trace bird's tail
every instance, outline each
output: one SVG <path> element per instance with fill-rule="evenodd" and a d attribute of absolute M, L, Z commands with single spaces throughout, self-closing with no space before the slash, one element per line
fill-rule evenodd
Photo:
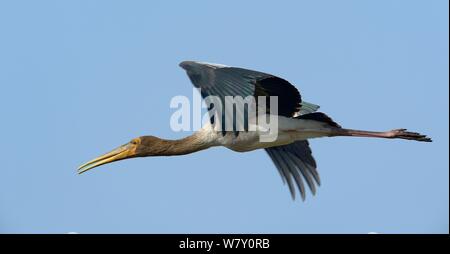
<path fill-rule="evenodd" d="M 297 119 L 312 120 L 320 122 L 327 123 L 329 126 L 337 128 L 341 128 L 341 126 L 332 120 L 329 116 L 324 113 L 320 112 L 313 112 L 315 113 L 304 114 L 296 117 Z"/>

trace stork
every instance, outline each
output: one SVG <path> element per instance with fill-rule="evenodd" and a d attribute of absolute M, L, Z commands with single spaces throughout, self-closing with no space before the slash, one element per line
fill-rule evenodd
<path fill-rule="evenodd" d="M 349 129 L 342 127 L 325 114 L 317 111 L 319 106 L 302 100 L 299 92 L 291 83 L 277 76 L 247 69 L 194 61 L 184 61 L 179 64 L 186 72 L 193 85 L 201 91 L 201 95 L 205 100 L 212 96 L 219 98 L 224 105 L 226 97 L 242 96 L 240 97 L 252 96 L 259 98 L 277 97 L 278 101 L 277 105 L 267 104 L 269 116 L 276 117 L 277 123 L 276 137 L 269 142 L 262 142 L 260 137 L 268 131 L 256 121 L 246 120 L 244 129 L 237 129 L 235 122 L 232 130 L 222 128 L 223 122 L 229 119 L 235 120 L 236 110 L 224 110 L 222 116 L 212 113 L 209 121 L 200 129 L 189 136 L 178 140 L 172 140 L 164 139 L 153 136 L 144 136 L 138 137 L 110 152 L 94 159 L 80 166 L 77 170 L 80 174 L 98 166 L 121 160 L 139 157 L 183 155 L 189 154 L 213 147 L 222 146 L 237 152 L 247 152 L 263 148 L 272 160 L 280 174 L 284 183 L 288 185 L 292 198 L 295 199 L 295 185 L 297 186 L 302 199 L 306 197 L 305 183 L 314 195 L 320 183 L 316 162 L 312 155 L 308 140 L 312 138 L 345 136 L 352 137 L 365 137 L 391 139 L 401 139 L 428 142 L 433 141 L 428 137 L 415 132 L 410 132 L 405 129 L 396 129 L 380 132 Z M 256 108 L 265 100 L 256 100 Z M 278 112 L 274 115 L 270 109 L 276 107 Z M 246 110 L 245 117 L 249 115 Z"/>

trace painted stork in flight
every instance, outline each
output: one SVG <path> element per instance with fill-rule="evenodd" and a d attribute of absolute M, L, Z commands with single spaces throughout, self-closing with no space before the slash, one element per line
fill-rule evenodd
<path fill-rule="evenodd" d="M 295 184 L 298 188 L 301 196 L 305 200 L 305 182 L 314 195 L 320 183 L 317 167 L 307 140 L 311 138 L 343 136 L 414 140 L 418 141 L 431 142 L 429 137 L 413 132 L 409 132 L 404 129 L 397 129 L 381 132 L 357 130 L 343 128 L 324 113 L 316 112 L 319 106 L 303 101 L 297 89 L 287 81 L 279 77 L 265 73 L 246 69 L 222 65 L 191 61 L 180 62 L 180 67 L 184 69 L 194 86 L 199 89 L 203 98 L 214 96 L 225 103 L 225 97 L 234 96 L 253 96 L 257 98 L 274 96 L 278 97 L 277 110 L 278 129 L 276 138 L 270 142 L 261 142 L 260 136 L 268 131 L 257 124 L 250 131 L 248 126 L 256 122 L 246 121 L 246 128 L 237 130 L 235 124 L 232 130 L 217 129 L 217 119 L 211 114 L 210 121 L 192 135 L 178 140 L 169 140 L 151 136 L 142 136 L 133 139 L 128 143 L 104 155 L 94 159 L 78 167 L 78 174 L 98 166 L 120 160 L 139 157 L 183 155 L 218 146 L 222 146 L 237 152 L 246 152 L 258 149 L 264 149 L 270 157 L 281 175 L 283 182 L 287 184 L 293 199 L 295 199 Z M 230 113 L 225 109 L 221 120 L 230 119 Z M 231 110 L 231 117 L 235 117 L 237 110 Z M 266 107 L 270 109 L 270 102 Z"/>

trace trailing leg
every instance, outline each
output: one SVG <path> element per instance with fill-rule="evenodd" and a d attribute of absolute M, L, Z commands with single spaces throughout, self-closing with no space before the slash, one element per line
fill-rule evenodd
<path fill-rule="evenodd" d="M 426 142 L 432 142 L 431 138 L 416 132 L 410 132 L 405 129 L 396 129 L 388 131 L 382 132 L 369 131 L 337 128 L 332 131 L 332 136 L 343 136 L 366 137 L 383 138 L 394 139 L 402 139 L 419 141 Z"/>

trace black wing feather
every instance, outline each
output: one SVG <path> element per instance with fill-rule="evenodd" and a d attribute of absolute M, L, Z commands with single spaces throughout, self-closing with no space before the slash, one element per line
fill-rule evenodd
<path fill-rule="evenodd" d="M 316 163 L 313 157 L 308 141 L 304 140 L 305 141 L 298 141 L 288 145 L 272 147 L 265 149 L 268 154 L 269 155 L 282 176 L 287 181 L 293 198 L 295 199 L 295 193 L 292 189 L 292 181 L 289 185 L 289 179 L 294 178 L 296 182 L 303 200 L 305 199 L 305 190 L 301 175 L 314 195 L 316 191 L 316 185 L 320 187 L 320 178 L 316 168 Z"/>
<path fill-rule="evenodd" d="M 240 96 L 244 98 L 248 96 L 254 96 L 257 100 L 259 96 L 266 96 L 266 105 L 267 113 L 270 113 L 270 104 L 269 96 L 278 96 L 278 115 L 288 117 L 292 117 L 299 113 L 302 114 L 314 112 L 318 109 L 318 106 L 313 104 L 302 101 L 299 91 L 291 84 L 287 81 L 283 79 L 270 74 L 236 67 L 229 67 L 211 64 L 188 61 L 180 63 L 180 66 L 186 70 L 191 81 L 195 87 L 201 89 L 201 94 L 204 99 L 210 96 L 218 96 L 225 106 L 225 96 Z M 246 122 L 243 123 L 234 121 L 236 115 L 246 115 L 248 112 L 223 112 L 222 121 L 222 130 L 225 131 L 225 121 L 233 121 L 233 131 L 236 132 L 236 128 L 245 129 Z M 211 124 L 216 120 L 211 115 Z M 238 105 L 239 110 L 245 108 Z M 244 125 L 239 127 L 235 124 Z"/>

